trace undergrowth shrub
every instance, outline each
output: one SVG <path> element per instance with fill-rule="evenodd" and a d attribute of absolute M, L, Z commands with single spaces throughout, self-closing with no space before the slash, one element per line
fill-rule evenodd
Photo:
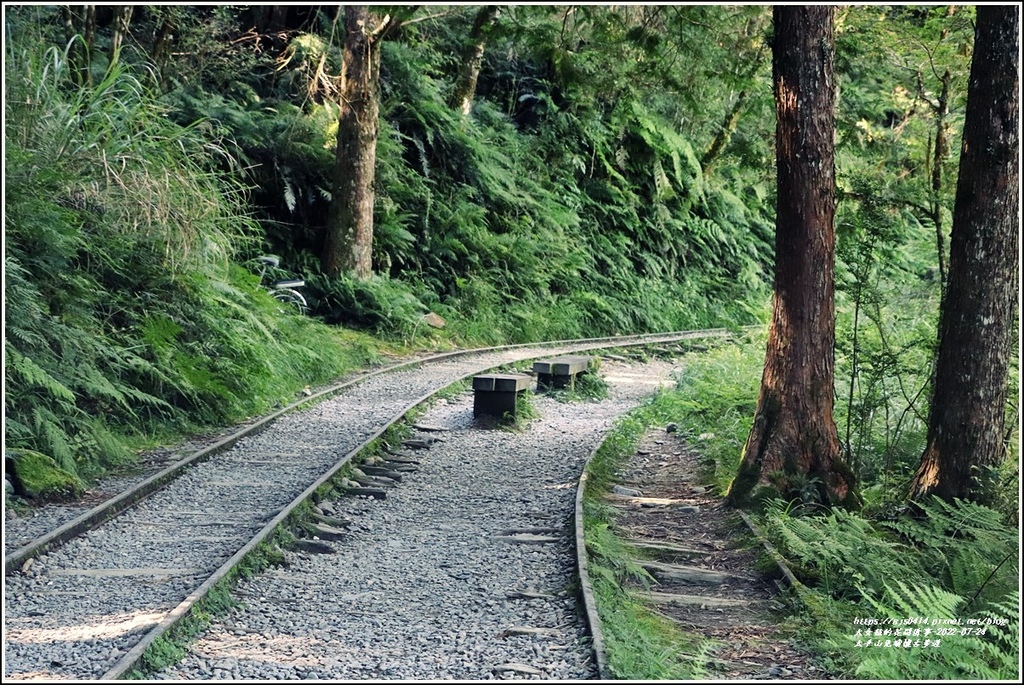
<path fill-rule="evenodd" d="M 1019 536 L 1016 529 L 1006 525 L 998 511 L 962 500 L 950 505 L 936 498 L 920 504 L 920 516 L 877 521 L 839 509 L 823 515 L 796 515 L 797 511 L 778 500 L 769 506 L 765 524 L 770 536 L 789 560 L 795 573 L 817 596 L 828 615 L 810 618 L 828 626 L 822 642 L 859 676 L 889 679 L 915 678 L 1012 679 L 1018 676 L 1019 644 L 1013 637 L 1019 631 Z M 856 618 L 878 618 L 877 628 L 857 630 Z M 879 638 L 889 640 L 890 648 L 864 646 L 867 639 L 881 645 Z M 890 645 L 897 636 L 902 642 L 897 648 Z"/>
<path fill-rule="evenodd" d="M 699 451 L 704 469 L 703 478 L 725 492 L 736 473 L 753 418 L 763 365 L 765 340 L 763 333 L 750 335 L 736 342 L 721 344 L 705 351 L 686 354 L 673 395 L 676 399 L 675 411 L 672 417 L 695 450 Z"/>
<path fill-rule="evenodd" d="M 363 343 L 346 349 L 343 336 L 307 319 L 283 314 L 255 277 L 231 262 L 238 253 L 254 249 L 260 233 L 243 208 L 244 188 L 219 170 L 227 158 L 224 148 L 201 135 L 198 128 L 175 125 L 141 77 L 115 63 L 94 86 L 75 86 L 66 52 L 11 41 L 6 45 L 5 248 L 5 447 L 33 450 L 49 455 L 66 471 L 86 478 L 131 460 L 133 447 L 154 437 L 237 420 L 269 408 L 306 384 L 327 379 L 368 356 Z"/>

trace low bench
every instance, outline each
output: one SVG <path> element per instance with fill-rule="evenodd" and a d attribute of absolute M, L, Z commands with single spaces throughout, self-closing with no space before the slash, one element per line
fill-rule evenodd
<path fill-rule="evenodd" d="M 500 418 L 507 414 L 515 414 L 517 395 L 528 388 L 532 380 L 531 376 L 524 374 L 482 374 L 473 377 L 474 403 L 474 418 L 484 414 Z"/>
<path fill-rule="evenodd" d="M 592 356 L 564 356 L 534 362 L 533 369 L 537 375 L 538 383 L 538 390 L 570 388 L 574 389 L 577 376 L 588 371 L 593 360 Z"/>

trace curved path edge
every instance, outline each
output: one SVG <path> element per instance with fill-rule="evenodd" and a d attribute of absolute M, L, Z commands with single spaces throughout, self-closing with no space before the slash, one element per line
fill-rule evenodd
<path fill-rule="evenodd" d="M 382 367 L 341 383 L 330 386 L 268 415 L 219 441 L 184 458 L 127 490 L 107 500 L 70 521 L 4 557 L 4 572 L 6 576 L 20 568 L 26 561 L 54 549 L 116 516 L 159 490 L 187 469 L 229 449 L 242 438 L 258 433 L 283 415 L 319 400 L 333 395 L 378 375 L 457 357 L 496 351 L 522 348 L 579 344 L 581 349 L 634 346 L 675 341 L 690 338 L 725 336 L 729 332 L 725 329 L 708 329 L 704 330 L 617 337 L 531 343 L 470 349 L 444 353 Z"/>
<path fill-rule="evenodd" d="M 86 520 L 95 520 L 94 527 L 157 491 L 163 483 L 172 479 L 188 466 L 227 449 L 243 437 L 259 432 L 280 416 L 322 397 L 331 395 L 379 374 L 461 356 L 492 351 L 533 347 L 576 345 L 578 351 L 640 346 L 710 337 L 723 337 L 731 333 L 726 328 L 635 336 L 531 343 L 450 352 L 384 367 L 338 385 L 327 388 L 278 411 L 213 445 L 183 460 L 145 481 L 148 492 L 127 502 L 119 502 L 120 509 L 112 513 L 99 512 L 111 503 L 105 503 L 54 532 L 49 538 L 62 530 L 82 526 L 76 534 L 89 530 Z M 101 680 L 125 679 L 141 661 L 149 648 L 189 614 L 191 610 L 249 554 L 281 525 L 293 511 L 309 499 L 318 488 L 329 480 L 392 425 L 399 421 L 412 409 L 426 401 L 437 392 L 433 391 L 413 400 L 365 441 L 346 454 L 332 467 L 286 506 L 252 538 L 175 608 L 102 676 Z M 592 594 L 587 612 L 587 623 L 593 638 L 596 633 L 595 658 L 601 678 L 607 679 L 607 666 L 598 621 L 590 618 L 591 611 L 596 616 Z M 577 556 L 582 548 L 582 506 L 578 490 Z M 475 375 L 478 370 L 464 375 L 463 379 Z M 129 493 L 123 493 L 117 499 L 125 499 Z M 35 554 L 43 553 L 44 549 L 38 549 Z M 75 537 L 69 534 L 64 539 Z"/>
<path fill-rule="evenodd" d="M 589 575 L 588 558 L 585 542 L 585 533 L 583 513 L 584 499 L 588 476 L 587 469 L 605 442 L 603 439 L 587 459 L 583 466 L 576 493 L 574 518 L 576 559 L 580 585 L 580 593 L 583 603 L 585 621 L 591 637 L 592 647 L 600 680 L 611 680 L 612 676 L 609 667 L 600 620 Z"/>

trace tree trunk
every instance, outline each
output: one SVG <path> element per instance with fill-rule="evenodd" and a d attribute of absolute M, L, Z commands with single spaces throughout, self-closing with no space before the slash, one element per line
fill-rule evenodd
<path fill-rule="evenodd" d="M 941 193 L 943 186 L 942 166 L 949 153 L 948 124 L 950 87 L 952 76 L 947 68 L 940 80 L 942 85 L 938 101 L 932 106 L 936 120 L 936 126 L 931 174 L 931 219 L 935 227 L 941 299 L 945 296 L 946 284 L 945 248 L 942 221 Z M 918 79 L 920 96 L 927 101 L 923 84 L 923 80 L 919 74 Z"/>
<path fill-rule="evenodd" d="M 477 14 L 462 56 L 462 60 L 453 93 L 449 101 L 450 106 L 460 112 L 463 117 L 469 116 L 474 98 L 478 79 L 481 68 L 489 30 L 495 24 L 500 11 L 500 6 L 482 6 Z"/>
<path fill-rule="evenodd" d="M 326 239 L 321 258 L 322 269 L 331 278 L 348 271 L 358 278 L 368 278 L 372 272 L 371 260 L 373 236 L 374 185 L 378 114 L 378 86 L 381 29 L 391 18 L 386 18 L 375 28 L 371 24 L 373 17 L 366 6 L 345 6 L 345 33 L 343 79 L 338 128 L 336 158 L 332 199 L 329 207 Z"/>
<path fill-rule="evenodd" d="M 726 147 L 739 122 L 741 112 L 749 95 L 749 88 L 744 88 L 739 93 L 732 107 L 724 119 L 716 135 L 708 149 L 700 161 L 703 174 L 707 174 L 712 164 Z"/>
<path fill-rule="evenodd" d="M 161 90 L 165 92 L 169 90 L 169 78 L 168 69 L 171 53 L 171 49 L 175 31 L 175 26 L 169 15 L 161 21 L 160 28 L 154 40 L 150 55 L 155 68 L 155 77 Z"/>
<path fill-rule="evenodd" d="M 65 38 L 69 42 L 78 34 L 82 40 L 73 44 L 68 52 L 72 67 L 77 74 L 79 84 L 85 86 L 92 86 L 91 62 L 96 30 L 96 5 L 84 5 L 80 14 L 72 10 L 72 6 L 62 6 L 61 12 L 64 28 Z"/>
<path fill-rule="evenodd" d="M 856 500 L 853 475 L 842 461 L 837 430 L 833 415 L 834 371 L 834 107 L 835 93 L 832 7 L 823 6 L 775 6 L 774 11 L 773 70 L 777 111 L 776 139 L 778 175 L 775 289 L 764 371 L 753 426 L 744 449 L 741 465 L 728 495 L 728 502 L 739 507 L 767 493 L 821 502 L 847 504 Z"/>
<path fill-rule="evenodd" d="M 956 498 L 986 500 L 986 475 L 1002 460 L 1006 383 L 1018 285 L 1019 113 L 1018 75 L 1019 9 L 1015 6 L 979 6 L 952 230 L 947 291 L 941 307 L 938 354 L 926 449 L 910 488 L 910 498 L 917 500 L 933 494 L 949 502 Z"/>
<path fill-rule="evenodd" d="M 131 18 L 134 6 L 117 6 L 114 10 L 114 15 L 109 62 L 109 68 L 111 68 L 118 62 L 123 43 L 130 27 Z"/>
<path fill-rule="evenodd" d="M 84 18 L 82 35 L 84 40 L 83 55 L 83 61 L 81 65 L 81 83 L 88 86 L 93 85 L 92 72 L 91 68 L 96 31 L 96 14 L 97 10 L 96 5 L 85 5 L 84 10 Z"/>

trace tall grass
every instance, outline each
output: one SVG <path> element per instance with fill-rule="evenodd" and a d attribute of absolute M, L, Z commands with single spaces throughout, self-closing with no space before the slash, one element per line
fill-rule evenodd
<path fill-rule="evenodd" d="M 368 359 L 372 346 L 285 312 L 259 286 L 258 279 L 232 263 L 237 254 L 258 247 L 260 232 L 244 209 L 245 189 L 222 170 L 231 164 L 223 146 L 204 137 L 200 128 L 175 125 L 136 72 L 115 65 L 91 87 L 76 86 L 66 51 L 10 43 L 7 47 L 6 75 L 5 360 L 5 447 L 31 449 L 51 456 L 67 471 L 88 476 L 131 459 L 134 445 L 162 436 L 238 419 L 265 410 L 307 384 L 322 381 Z"/>

